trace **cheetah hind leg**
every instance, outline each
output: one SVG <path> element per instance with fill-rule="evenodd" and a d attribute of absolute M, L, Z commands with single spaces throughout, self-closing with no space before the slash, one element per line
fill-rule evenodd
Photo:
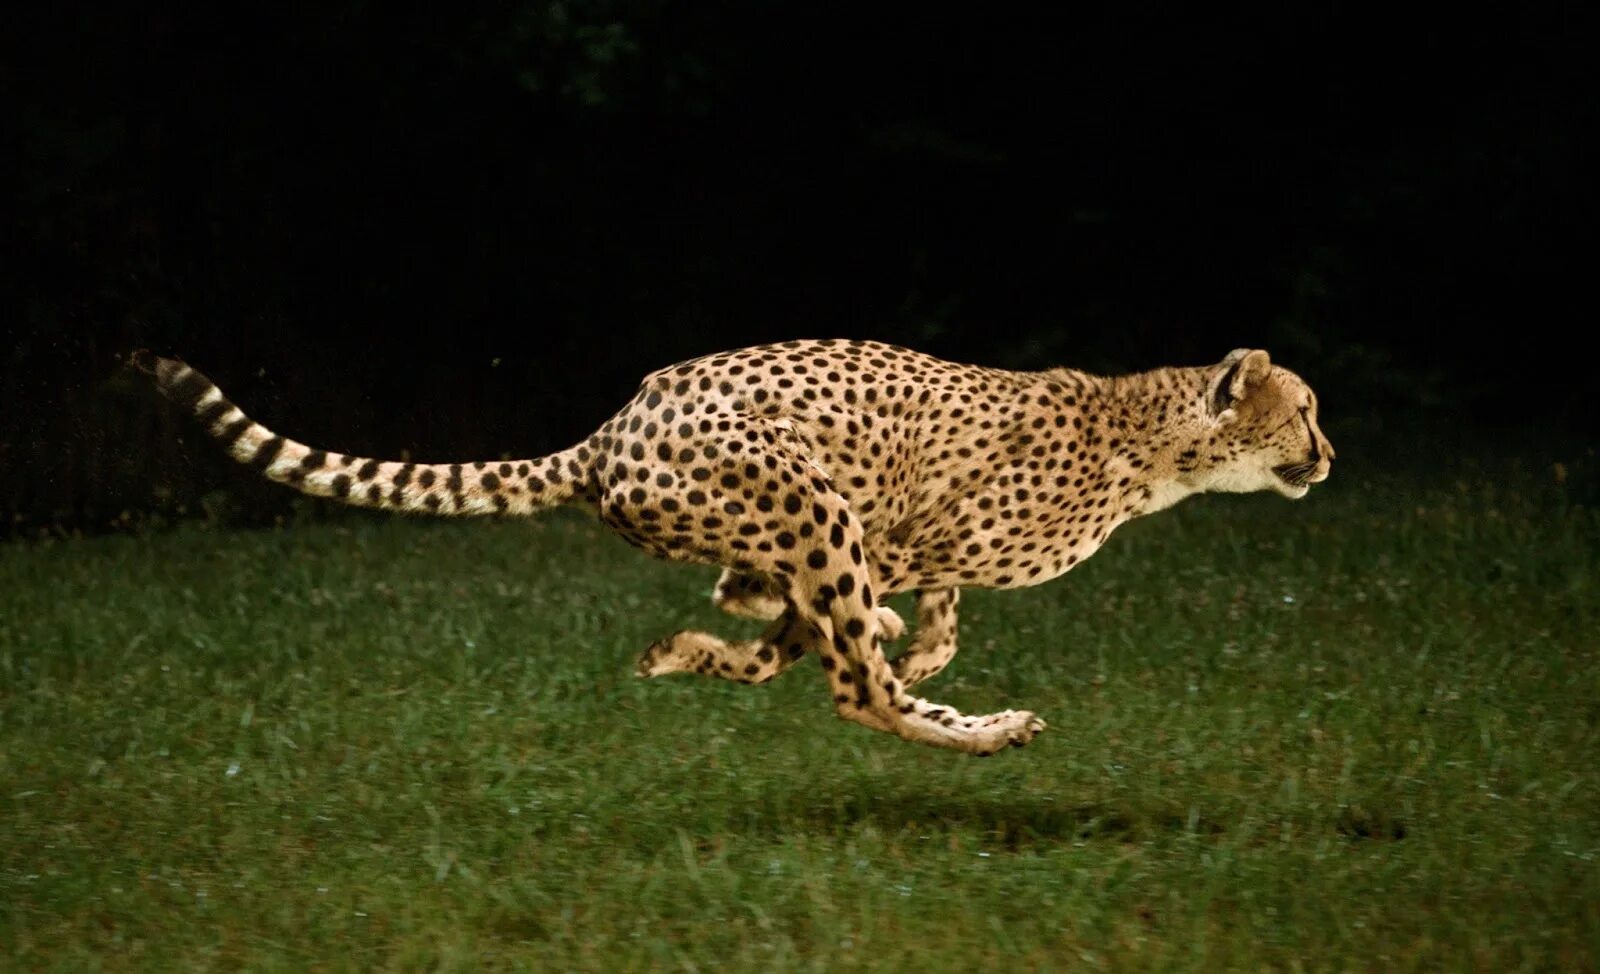
<path fill-rule="evenodd" d="M 653 644 L 640 657 L 635 671 L 639 677 L 652 677 L 680 673 L 696 673 L 749 684 L 765 683 L 786 670 L 804 656 L 816 633 L 795 631 L 793 621 L 781 611 L 775 621 L 758 639 L 731 641 L 701 631 L 683 630 Z M 763 580 L 756 576 L 740 576 L 726 570 L 713 593 L 713 603 L 734 615 L 756 618 L 752 605 L 765 607 L 763 602 L 741 601 L 743 594 L 759 590 Z M 892 641 L 903 636 L 906 627 L 900 616 L 887 606 L 878 606 L 875 615 L 881 641 Z M 766 598 L 763 591 L 757 598 Z"/>
<path fill-rule="evenodd" d="M 790 604 L 782 637 L 795 636 L 819 656 L 837 716 L 866 727 L 895 734 L 903 739 L 980 755 L 1029 743 L 1046 725 L 1031 712 L 1010 710 L 973 716 L 909 695 L 881 652 L 877 605 L 863 556 L 863 532 L 848 503 L 804 452 L 785 439 L 782 426 L 736 415 L 728 421 L 726 441 L 743 444 L 739 462 L 724 460 L 720 465 L 722 490 L 785 491 L 782 508 L 791 515 L 792 530 L 781 530 L 772 538 L 779 548 L 797 548 L 791 560 L 751 547 L 747 540 L 713 532 L 702 535 L 692 554 L 670 548 L 634 526 L 640 503 L 631 492 L 600 497 L 601 519 L 618 530 L 626 540 L 664 558 L 755 568 L 778 577 Z M 758 477 L 764 461 L 782 485 L 768 488 Z M 799 514 L 809 507 L 809 521 Z"/>
<path fill-rule="evenodd" d="M 652 677 L 680 673 L 696 673 L 749 684 L 763 683 L 782 673 L 805 655 L 807 645 L 815 639 L 814 627 L 802 622 L 792 613 L 785 613 L 772 624 L 761 637 L 753 640 L 729 641 L 705 632 L 683 630 L 655 643 L 641 655 L 635 671 L 639 677 Z"/>
<path fill-rule="evenodd" d="M 786 601 L 774 582 L 765 575 L 738 572 L 724 568 L 714 587 L 711 598 L 714 605 L 723 611 L 735 616 L 771 621 L 782 616 L 787 605 Z"/>
<path fill-rule="evenodd" d="M 759 574 L 738 572 L 732 569 L 724 569 L 713 589 L 711 598 L 714 605 L 723 611 L 736 616 L 768 621 L 779 619 L 788 604 L 771 578 Z M 889 606 L 879 605 L 875 610 L 880 640 L 887 642 L 897 641 L 904 636 L 907 627 L 900 615 Z"/>

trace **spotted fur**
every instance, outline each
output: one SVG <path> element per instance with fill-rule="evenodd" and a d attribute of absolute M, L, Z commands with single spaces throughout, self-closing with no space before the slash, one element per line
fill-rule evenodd
<path fill-rule="evenodd" d="M 1259 350 L 1238 349 L 1216 365 L 1106 378 L 1064 369 L 1025 373 L 951 363 L 902 348 L 866 341 L 808 340 L 717 353 L 648 375 L 634 398 L 581 444 L 543 458 L 497 462 L 414 464 L 336 454 L 288 440 L 251 421 L 204 376 L 179 361 L 138 353 L 132 360 L 239 461 L 303 492 L 363 506 L 446 515 L 525 514 L 563 503 L 583 503 L 629 542 L 660 558 L 724 567 L 712 599 L 730 613 L 772 620 L 759 638 L 732 642 L 704 632 L 680 632 L 649 647 L 637 665 L 641 676 L 694 672 L 750 683 L 765 682 L 810 653 L 820 657 L 837 712 L 849 720 L 911 740 L 982 755 L 1030 741 L 1045 724 L 1026 710 L 971 717 L 912 695 L 908 688 L 940 672 L 955 655 L 959 588 L 1018 588 L 1062 575 L 1095 552 L 1118 525 L 1199 492 L 1272 490 L 1295 499 L 1327 476 L 1334 451 L 1318 427 L 1316 398 L 1307 385 Z M 909 648 L 891 662 L 881 649 L 905 629 L 883 598 L 915 589 L 918 628 Z"/>

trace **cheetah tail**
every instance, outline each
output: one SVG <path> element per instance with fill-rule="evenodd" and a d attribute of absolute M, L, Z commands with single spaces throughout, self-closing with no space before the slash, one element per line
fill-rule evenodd
<path fill-rule="evenodd" d="M 177 359 L 161 358 L 141 349 L 130 356 L 130 364 L 150 375 L 166 397 L 190 413 L 236 460 L 255 469 L 264 476 L 310 495 L 335 499 L 356 506 L 447 515 L 527 514 L 571 500 L 581 487 L 587 450 L 581 446 L 536 459 L 469 463 L 427 464 L 370 459 L 321 450 L 281 437 L 247 417 L 209 378 Z"/>

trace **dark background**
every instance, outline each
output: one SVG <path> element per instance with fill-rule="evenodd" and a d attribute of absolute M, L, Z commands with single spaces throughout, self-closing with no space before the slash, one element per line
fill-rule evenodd
<path fill-rule="evenodd" d="M 183 355 L 274 429 L 331 449 L 432 460 L 537 455 L 580 439 L 626 399 L 645 371 L 707 351 L 790 337 L 875 337 L 982 364 L 1112 371 L 1215 361 L 1237 345 L 1261 346 L 1314 382 L 1344 462 L 1383 440 L 1425 463 L 1441 452 L 1587 442 L 1595 430 L 1587 354 L 1595 228 L 1592 49 L 1561 6 L 1514 5 L 1478 14 L 1360 9 L 1330 3 L 1202 15 L 1143 3 L 894 7 L 729 2 L 461 2 L 411 7 L 328 0 L 306 4 L 61 4 L 13 18 L 4 77 L 20 135 L 4 259 L 8 338 L 0 345 L 0 508 L 9 534 L 99 530 L 194 514 L 239 521 L 282 516 L 291 497 L 226 466 L 119 364 L 135 346 Z"/>

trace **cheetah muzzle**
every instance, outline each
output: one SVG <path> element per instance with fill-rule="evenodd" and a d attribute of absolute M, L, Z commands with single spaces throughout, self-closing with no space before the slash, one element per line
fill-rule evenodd
<path fill-rule="evenodd" d="M 278 435 L 246 417 L 209 379 L 180 361 L 138 352 L 130 359 L 240 463 L 307 494 L 373 508 L 444 515 L 525 515 L 568 502 L 587 506 L 628 542 L 661 559 L 723 567 L 712 600 L 729 613 L 769 621 L 761 636 L 736 642 L 695 630 L 676 633 L 650 646 L 637 663 L 641 677 L 691 672 L 747 683 L 770 681 L 807 656 L 817 656 L 839 716 L 908 740 L 984 755 L 1030 742 L 1046 724 L 1027 710 L 969 716 L 913 695 L 910 688 L 942 671 L 955 656 L 960 588 L 1024 588 L 1061 575 L 1092 555 L 1120 524 L 1200 492 L 1272 490 L 1296 498 L 1327 477 L 1334 452 L 1317 424 L 1317 400 L 1307 384 L 1259 350 L 1237 349 L 1217 364 L 1105 377 L 1065 369 L 1017 372 L 954 363 L 868 340 L 803 340 L 718 353 L 647 375 L 635 396 L 586 440 L 546 457 L 509 461 L 426 464 L 372 459 L 316 449 Z M 917 621 L 910 644 L 891 660 L 883 647 L 903 637 L 906 625 L 882 600 L 914 589 Z"/>

